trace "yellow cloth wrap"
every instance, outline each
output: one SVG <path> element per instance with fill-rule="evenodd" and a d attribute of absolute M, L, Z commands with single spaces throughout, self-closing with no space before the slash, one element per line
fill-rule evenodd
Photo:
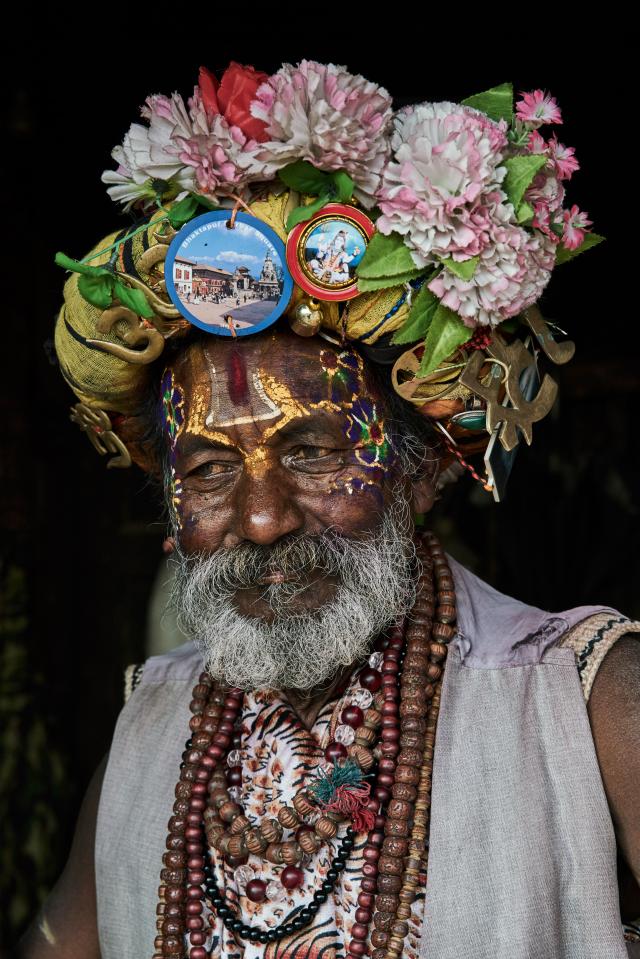
<path fill-rule="evenodd" d="M 376 342 L 383 334 L 393 332 L 403 325 L 408 315 L 409 311 L 405 301 L 386 321 L 382 322 L 386 316 L 406 291 L 400 286 L 361 294 L 349 301 L 343 309 L 342 318 L 326 311 L 323 326 L 345 335 L 348 340 L 356 340 L 370 345 Z"/>
<path fill-rule="evenodd" d="M 126 413 L 133 412 L 138 404 L 138 399 L 144 388 L 149 372 L 147 368 L 134 365 L 110 354 L 87 346 L 69 331 L 68 326 L 82 339 L 106 340 L 127 345 L 118 334 L 123 332 L 124 323 L 115 324 L 109 335 L 102 334 L 95 327 L 104 311 L 85 300 L 78 290 L 79 273 L 71 273 L 64 285 L 64 303 L 58 315 L 55 331 L 55 347 L 63 376 L 80 401 L 92 407 Z M 121 232 L 117 231 L 105 237 L 90 251 L 89 256 L 99 250 L 109 247 Z M 89 261 L 93 267 L 109 263 L 111 250 Z"/>
<path fill-rule="evenodd" d="M 96 327 L 104 311 L 85 300 L 78 290 L 79 273 L 71 273 L 64 284 L 64 302 L 57 319 L 55 331 L 55 346 L 63 375 L 79 400 L 91 407 L 129 414 L 135 412 L 144 393 L 153 364 L 136 364 L 90 346 L 82 341 L 90 339 L 128 346 L 123 337 L 129 328 L 119 319 L 107 334 L 100 332 Z M 384 318 L 404 294 L 403 286 L 359 295 L 342 306 L 342 318 L 338 302 L 322 302 L 323 327 L 347 339 L 372 344 L 384 334 L 397 330 L 404 322 L 409 312 L 405 302 L 383 323 Z M 119 247 L 116 269 L 142 281 L 153 288 L 166 303 L 170 302 L 161 285 L 164 263 L 147 252 L 159 244 L 158 235 L 170 229 L 166 221 L 159 221 L 162 212 L 156 211 L 150 216 L 151 224 Z M 287 237 L 286 220 L 291 210 L 301 203 L 311 203 L 313 199 L 285 189 L 278 193 L 264 192 L 249 204 L 252 214 L 267 223 L 285 243 Z M 114 251 L 108 249 L 125 230 L 111 233 L 99 241 L 88 254 L 90 266 L 107 265 Z M 309 295 L 294 283 L 294 291 L 287 314 Z M 188 335 L 192 327 L 182 318 L 180 333 Z M 166 335 L 172 322 L 160 328 Z M 100 249 L 106 252 L 92 258 Z"/>

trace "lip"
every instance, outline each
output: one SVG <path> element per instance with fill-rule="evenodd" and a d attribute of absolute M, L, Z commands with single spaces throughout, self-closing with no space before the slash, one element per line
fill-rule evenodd
<path fill-rule="evenodd" d="M 293 577 L 287 577 L 280 571 L 274 571 L 262 577 L 258 582 L 259 585 L 266 585 L 279 584 L 292 581 Z"/>

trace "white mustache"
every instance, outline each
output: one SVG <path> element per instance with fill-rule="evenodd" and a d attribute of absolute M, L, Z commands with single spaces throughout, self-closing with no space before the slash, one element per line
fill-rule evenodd
<path fill-rule="evenodd" d="M 196 641 L 203 654 L 206 667 L 213 677 L 244 689 L 267 688 L 313 689 L 343 667 L 365 655 L 376 636 L 390 623 L 408 613 L 414 600 L 417 566 L 410 509 L 400 485 L 378 528 L 355 540 L 327 530 L 319 536 L 293 535 L 267 548 L 247 542 L 206 555 L 185 556 L 178 547 L 174 562 L 177 566 L 172 596 L 181 628 Z M 237 591 L 257 585 L 272 573 L 282 574 L 282 581 L 263 583 L 263 596 L 273 611 L 272 621 L 239 615 L 232 598 Z M 313 611 L 298 612 L 294 607 L 295 597 L 308 588 L 310 575 L 317 572 L 333 577 L 337 584 L 333 600 Z"/>

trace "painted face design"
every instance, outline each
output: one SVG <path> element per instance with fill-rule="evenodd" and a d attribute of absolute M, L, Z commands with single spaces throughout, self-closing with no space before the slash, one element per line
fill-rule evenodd
<path fill-rule="evenodd" d="M 169 441 L 169 455 L 171 468 L 172 504 L 176 526 L 179 530 L 181 526 L 180 508 L 182 493 L 182 482 L 175 469 L 175 453 L 177 439 L 184 426 L 184 394 L 182 388 L 175 380 L 173 370 L 167 367 L 163 373 L 161 384 L 162 418 L 164 432 Z"/>

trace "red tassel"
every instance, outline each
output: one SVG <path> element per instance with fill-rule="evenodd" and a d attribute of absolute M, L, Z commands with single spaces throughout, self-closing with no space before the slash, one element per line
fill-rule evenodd
<path fill-rule="evenodd" d="M 370 831 L 375 823 L 375 813 L 366 806 L 370 798 L 370 787 L 368 783 L 361 786 L 352 786 L 347 784 L 338 787 L 335 791 L 332 802 L 323 806 L 325 810 L 337 813 L 351 820 L 354 829 L 357 833 Z"/>

